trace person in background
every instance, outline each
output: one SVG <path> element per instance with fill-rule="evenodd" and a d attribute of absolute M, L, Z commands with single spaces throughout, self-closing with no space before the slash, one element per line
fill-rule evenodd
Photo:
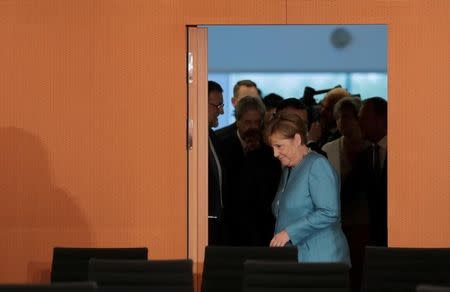
<path fill-rule="evenodd" d="M 283 97 L 279 95 L 274 93 L 270 93 L 263 98 L 263 102 L 266 108 L 266 111 L 264 121 L 264 125 L 267 125 L 273 117 L 276 111 L 279 104 L 283 101 Z"/>
<path fill-rule="evenodd" d="M 348 96 L 341 99 L 337 102 L 334 108 L 334 116 L 337 125 L 337 129 L 343 136 L 325 144 L 321 149 L 327 153 L 328 159 L 340 176 L 342 182 L 344 183 L 357 157 L 364 149 L 368 147 L 368 143 L 362 137 L 361 131 L 358 122 L 358 115 L 361 105 L 361 100 L 357 98 Z"/>
<path fill-rule="evenodd" d="M 334 107 L 337 102 L 341 99 L 347 96 L 351 96 L 349 92 L 343 88 L 334 88 L 326 93 L 324 98 L 320 104 L 320 124 L 321 128 L 320 139 L 318 142 L 320 148 L 325 144 L 334 140 L 340 137 L 341 135 L 337 128 L 336 121 L 334 115 Z"/>
<path fill-rule="evenodd" d="M 365 100 L 364 101 L 359 114 L 359 122 L 363 138 L 367 139 L 371 144 L 367 151 L 362 153 L 363 162 L 362 164 L 365 169 L 358 171 L 359 175 L 365 175 L 360 181 L 364 181 L 368 198 L 369 212 L 369 244 L 376 246 L 387 246 L 387 101 L 380 97 L 372 97 Z"/>
<path fill-rule="evenodd" d="M 231 99 L 232 104 L 236 109 L 237 103 L 244 97 L 249 96 L 256 97 L 260 98 L 259 92 L 256 83 L 250 80 L 239 80 L 235 85 L 233 89 L 233 96 Z M 235 133 L 237 129 L 236 122 L 217 130 L 216 133 L 219 140 L 224 140 L 231 136 Z"/>
<path fill-rule="evenodd" d="M 267 246 L 273 234 L 274 220 L 270 207 L 276 192 L 281 171 L 279 161 L 273 157 L 272 150 L 263 140 L 262 129 L 265 110 L 262 101 L 259 97 L 248 96 L 243 98 L 238 102 L 235 113 L 237 129 L 234 133 L 222 141 L 224 166 L 227 174 L 227 190 L 225 206 L 227 213 L 226 221 L 229 228 L 230 245 Z"/>
<path fill-rule="evenodd" d="M 344 231 L 349 241 L 353 265 L 350 275 L 352 291 L 359 291 L 361 278 L 363 273 L 365 246 L 387 246 L 387 239 L 388 235 L 387 228 L 387 101 L 380 97 L 372 97 L 363 101 L 359 113 L 358 119 L 361 135 L 367 145 L 359 154 L 346 176 L 345 180 L 342 184 L 341 192 L 343 216 L 343 225 Z"/>
<path fill-rule="evenodd" d="M 273 202 L 272 207 L 276 219 L 275 234 L 270 243 L 271 247 L 280 247 L 291 244 L 298 247 L 298 262 L 340 262 L 350 264 L 349 250 L 346 238 L 341 229 L 340 214 L 339 185 L 339 177 L 326 158 L 309 149 L 306 145 L 307 129 L 306 123 L 296 114 L 282 113 L 275 117 L 265 130 L 266 138 L 273 149 L 275 157 L 279 159 L 283 167 L 282 175 L 276 196 Z"/>
<path fill-rule="evenodd" d="M 350 250 L 352 265 L 350 272 L 350 276 L 352 291 L 359 291 L 363 265 L 365 247 L 368 242 L 368 204 L 367 197 L 364 192 L 358 191 L 355 187 L 360 183 L 354 175 L 354 171 L 359 157 L 369 146 L 368 142 L 362 138 L 361 130 L 359 124 L 358 115 L 361 105 L 361 99 L 352 96 L 343 98 L 337 102 L 334 108 L 334 114 L 336 121 L 338 130 L 342 135 L 341 137 L 325 144 L 322 148 L 327 154 L 328 159 L 338 173 L 341 179 L 341 207 L 342 227 L 348 241 Z"/>
<path fill-rule="evenodd" d="M 225 237 L 224 233 L 225 231 L 223 219 L 224 208 L 223 199 L 223 179 L 224 173 L 221 161 L 220 160 L 220 146 L 217 142 L 217 138 L 212 128 L 217 127 L 218 125 L 218 116 L 223 114 L 223 90 L 219 83 L 212 81 L 208 81 L 208 140 L 208 221 L 208 245 L 219 245 L 224 244 Z"/>
<path fill-rule="evenodd" d="M 287 113 L 291 113 L 299 115 L 306 124 L 308 127 L 309 123 L 308 110 L 305 104 L 297 98 L 292 97 L 294 98 L 289 98 L 285 99 L 279 103 L 276 110 L 276 114 Z"/>

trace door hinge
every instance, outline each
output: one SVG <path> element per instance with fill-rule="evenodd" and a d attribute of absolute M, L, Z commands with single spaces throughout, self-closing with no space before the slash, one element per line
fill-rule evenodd
<path fill-rule="evenodd" d="M 188 52 L 188 66 L 187 70 L 189 71 L 187 73 L 188 77 L 188 82 L 190 85 L 193 81 L 194 75 L 194 58 L 192 53 L 190 52 Z"/>

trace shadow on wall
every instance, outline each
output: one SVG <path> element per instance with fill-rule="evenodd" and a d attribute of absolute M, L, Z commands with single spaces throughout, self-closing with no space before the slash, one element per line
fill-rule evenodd
<path fill-rule="evenodd" d="M 91 239 L 89 227 L 78 206 L 75 198 L 52 183 L 48 150 L 38 137 L 22 129 L 11 127 L 2 127 L 0 131 L 0 250 L 0 258 L 2 262 L 0 266 L 0 282 L 49 282 L 53 246 L 89 246 Z"/>

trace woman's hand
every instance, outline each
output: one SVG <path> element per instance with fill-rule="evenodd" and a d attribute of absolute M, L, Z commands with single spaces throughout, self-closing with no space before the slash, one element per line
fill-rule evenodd
<path fill-rule="evenodd" d="M 273 247 L 282 247 L 286 245 L 286 244 L 290 239 L 288 233 L 284 230 L 275 235 L 272 239 L 270 243 L 270 246 Z"/>

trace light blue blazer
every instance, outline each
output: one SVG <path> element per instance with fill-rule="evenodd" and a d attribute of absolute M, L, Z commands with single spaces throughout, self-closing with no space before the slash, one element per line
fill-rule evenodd
<path fill-rule="evenodd" d="M 346 238 L 341 229 L 340 214 L 340 184 L 338 175 L 326 158 L 315 152 L 311 152 L 302 159 L 298 165 L 292 168 L 288 179 L 288 168 L 284 168 L 276 197 L 272 205 L 272 209 L 276 218 L 275 234 L 282 231 L 286 230 L 293 245 L 297 246 L 299 251 L 298 256 L 298 262 L 340 262 L 350 264 L 349 250 Z"/>

